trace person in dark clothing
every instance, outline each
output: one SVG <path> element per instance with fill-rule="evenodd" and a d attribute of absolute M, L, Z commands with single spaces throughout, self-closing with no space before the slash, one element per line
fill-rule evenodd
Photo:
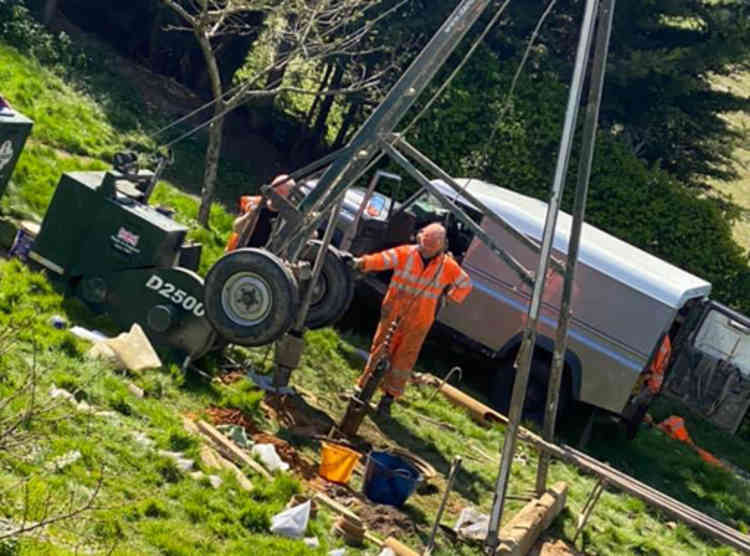
<path fill-rule="evenodd" d="M 251 221 L 255 212 L 260 211 L 254 230 L 247 244 L 241 247 L 265 247 L 270 237 L 274 223 L 279 211 L 274 207 L 270 198 L 265 205 L 261 206 L 262 196 L 241 196 L 240 201 L 240 207 L 241 215 L 233 222 L 233 231 L 229 238 L 225 251 L 229 252 L 237 248 L 240 235 L 244 229 Z M 295 181 L 286 174 L 281 174 L 272 180 L 271 187 L 280 195 L 286 197 L 295 186 Z"/>

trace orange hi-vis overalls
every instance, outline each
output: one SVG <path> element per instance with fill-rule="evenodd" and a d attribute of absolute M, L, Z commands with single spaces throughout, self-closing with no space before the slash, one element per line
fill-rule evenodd
<path fill-rule="evenodd" d="M 365 369 L 358 382 L 361 388 L 377 362 L 377 356 L 391 323 L 400 317 L 399 325 L 390 342 L 389 356 L 391 366 L 382 383 L 382 389 L 395 398 L 402 395 L 427 334 L 435 318 L 441 295 L 449 287 L 447 294 L 454 302 L 461 303 L 472 290 L 470 279 L 450 254 L 441 254 L 429 261 L 426 267 L 416 245 L 404 245 L 375 254 L 363 257 L 363 270 L 367 272 L 393 269 L 394 273 L 382 304 L 380 321 L 374 336 L 370 353 Z"/>
<path fill-rule="evenodd" d="M 244 215 L 256 209 L 260 204 L 262 197 L 260 196 L 240 196 L 240 214 Z M 225 252 L 232 251 L 237 248 L 237 244 L 239 239 L 239 233 L 232 231 L 225 248 Z"/>
<path fill-rule="evenodd" d="M 664 339 L 651 364 L 649 370 L 649 375 L 646 384 L 651 393 L 656 394 L 661 390 L 665 373 L 668 365 L 671 354 L 671 342 L 669 336 L 665 334 Z"/>

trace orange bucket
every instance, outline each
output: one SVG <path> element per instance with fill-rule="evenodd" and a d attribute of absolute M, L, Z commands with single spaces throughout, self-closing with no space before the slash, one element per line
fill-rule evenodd
<path fill-rule="evenodd" d="M 353 470 L 360 458 L 361 454 L 340 444 L 322 442 L 321 459 L 319 470 L 319 474 L 326 479 L 332 482 L 343 484 L 347 484 L 351 477 Z"/>

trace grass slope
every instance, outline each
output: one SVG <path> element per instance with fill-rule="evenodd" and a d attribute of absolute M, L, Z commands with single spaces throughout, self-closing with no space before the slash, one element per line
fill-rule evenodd
<path fill-rule="evenodd" d="M 718 182 L 711 184 L 724 193 L 731 195 L 734 201 L 744 209 L 744 216 L 734 225 L 734 236 L 738 243 L 750 251 L 750 114 L 741 112 L 725 115 L 733 127 L 745 133 L 745 140 L 737 147 L 735 154 L 739 165 L 738 170 L 741 176 L 733 182 Z M 750 98 L 750 72 L 746 72 L 728 76 L 718 76 L 714 79 L 715 87 L 732 92 Z"/>
<path fill-rule="evenodd" d="M 105 364 L 85 358 L 86 345 L 48 326 L 48 316 L 58 313 L 89 326 L 103 326 L 73 302 L 62 302 L 43 278 L 14 263 L 0 263 L 0 325 L 31 317 L 14 347 L 0 358 L 0 399 L 8 399 L 34 367 L 39 375 L 38 400 L 47 404 L 51 385 L 75 390 L 77 398 L 114 414 L 104 417 L 76 413 L 61 403 L 48 414 L 23 421 L 23 431 L 35 441 L 0 451 L 0 512 L 5 519 L 33 521 L 43 516 L 44 506 L 56 508 L 71 496 L 80 503 L 104 476 L 96 507 L 83 521 L 49 526 L 40 536 L 7 543 L 3 551 L 20 554 L 72 553 L 79 548 L 125 554 L 315 554 L 298 541 L 286 541 L 267 535 L 268 521 L 301 486 L 297 481 L 283 476 L 270 482 L 252 476 L 256 489 L 248 495 L 237 489 L 233 478 L 223 474 L 224 484 L 217 491 L 180 473 L 171 462 L 133 440 L 134 431 L 152 438 L 159 449 L 178 450 L 197 460 L 197 442 L 181 430 L 180 413 L 200 412 L 210 405 L 246 406 L 260 423 L 257 393 L 232 394 L 192 376 L 183 377 L 174 366 L 139 377 L 129 377 L 149 394 L 142 400 L 129 395 L 124 377 Z M 24 153 L 9 194 L 3 200 L 4 209 L 41 216 L 56 183 L 56 171 L 105 167 L 113 146 L 125 140 L 92 95 L 86 95 L 6 45 L 0 44 L 0 70 L 10 86 L 4 92 L 22 112 L 39 117 L 30 147 Z M 454 455 L 463 454 L 465 463 L 443 522 L 450 523 L 465 504 L 487 510 L 490 506 L 503 428 L 483 429 L 428 390 L 414 387 L 394 410 L 394 419 L 388 423 L 366 422 L 362 432 L 375 446 L 401 445 L 429 460 L 443 474 Z M 649 468 L 645 480 L 671 486 L 669 492 L 725 521 L 746 529 L 750 502 L 747 486 L 723 471 L 709 468 L 686 448 L 649 429 L 632 445 L 626 445 L 619 432 L 602 428 L 593 448 L 610 447 L 607 457 L 614 464 L 638 474 Z M 583 537 L 587 551 L 596 554 L 732 554 L 680 524 L 668 525 L 665 519 L 638 501 L 608 490 L 604 495 Z M 309 333 L 302 366 L 294 376 L 295 383 L 313 394 L 306 399 L 338 420 L 344 407 L 337 395 L 351 386 L 361 365 L 352 354 L 363 339 L 354 335 L 344 339 L 331 329 Z M 162 182 L 153 199 L 176 207 L 179 217 L 207 247 L 204 266 L 219 254 L 232 217 L 218 205 L 212 213 L 212 231 L 199 230 L 193 223 L 197 200 Z M 554 463 L 550 480 L 566 480 L 571 487 L 568 508 L 551 532 L 565 538 L 572 537 L 578 515 L 594 482 L 570 466 Z M 405 541 L 418 548 L 425 541 L 440 498 L 438 494 L 416 494 L 404 510 L 417 529 Z M 512 471 L 511 494 L 522 494 L 532 488 L 536 455 L 528 446 L 521 446 Z M 323 510 L 308 529 L 323 542 L 319 554 L 339 543 L 327 534 L 333 517 Z M 263 425 L 293 441 L 299 449 L 317 460 L 319 445 L 277 429 L 274 422 Z M 46 465 L 72 450 L 79 450 L 82 459 L 59 471 L 47 471 Z M 23 396 L 2 408 L 0 424 L 18 415 L 30 400 Z M 79 113 L 98 122 L 84 131 L 88 137 L 75 137 L 84 125 L 58 122 Z M 451 546 L 441 537 L 439 554 L 477 554 L 477 549 Z M 179 160 L 176 173 L 190 174 L 193 160 Z M 246 354 L 260 366 L 266 351 L 253 349 Z M 522 503 L 512 499 L 505 518 Z M 43 113 L 57 110 L 57 116 L 46 118 Z M 433 421 L 448 423 L 448 430 Z"/>

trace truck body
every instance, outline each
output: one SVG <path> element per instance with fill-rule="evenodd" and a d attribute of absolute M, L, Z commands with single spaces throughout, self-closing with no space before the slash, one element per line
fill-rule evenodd
<path fill-rule="evenodd" d="M 566 369 L 570 397 L 623 416 L 634 413 L 628 406 L 637 398 L 639 381 L 666 333 L 671 333 L 675 347 L 671 361 L 678 372 L 667 380 L 665 388 L 695 406 L 686 394 L 697 372 L 704 373 L 715 360 L 711 386 L 700 391 L 717 399 L 734 418 L 724 417 L 721 426 L 735 430 L 750 401 L 750 319 L 732 312 L 734 337 L 729 341 L 721 331 L 701 331 L 730 310 L 709 300 L 710 283 L 585 223 L 572 299 L 573 318 L 570 325 Z M 413 241 L 416 230 L 435 220 L 445 224 L 451 251 L 471 277 L 474 289 L 462 305 L 446 304 L 437 320 L 453 337 L 499 360 L 508 360 L 519 346 L 532 293 L 514 272 L 456 220 L 430 193 L 423 189 L 399 205 L 380 193 L 352 187 L 347 194 L 339 214 L 334 242 L 346 236 L 350 226 L 357 221 L 350 245 L 343 246 L 357 256 Z M 536 242 L 541 240 L 547 208 L 547 203 L 480 180 L 462 179 L 457 182 L 519 232 Z M 534 269 L 539 255 L 481 213 L 446 184 L 437 179 L 433 184 L 471 217 L 525 267 Z M 537 351 L 552 353 L 564 278 L 550 271 L 546 279 Z M 558 219 L 552 255 L 561 261 L 565 260 L 572 217 L 561 211 Z M 368 285 L 383 294 L 390 276 L 382 274 L 365 278 Z M 719 386 L 720 376 L 731 377 L 731 385 L 725 389 Z M 717 415 L 721 413 L 711 401 L 703 403 Z"/>

